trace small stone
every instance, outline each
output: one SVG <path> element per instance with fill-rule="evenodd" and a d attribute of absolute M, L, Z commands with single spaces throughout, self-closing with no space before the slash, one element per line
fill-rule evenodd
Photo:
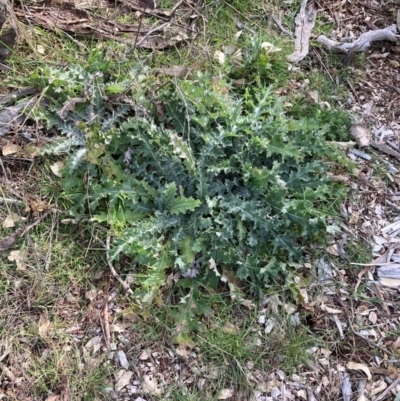
<path fill-rule="evenodd" d="M 145 361 L 149 359 L 150 357 L 150 355 L 148 351 L 146 350 L 144 350 L 139 357 L 139 358 L 141 361 Z"/>
<path fill-rule="evenodd" d="M 118 359 L 121 366 L 122 367 L 125 369 L 128 369 L 129 367 L 129 363 L 127 359 L 126 354 L 125 355 L 124 351 L 120 350 L 119 352 L 118 350 Z"/>
<path fill-rule="evenodd" d="M 271 397 L 274 399 L 278 399 L 279 395 L 280 397 L 281 391 L 276 387 L 274 387 L 271 391 Z"/>

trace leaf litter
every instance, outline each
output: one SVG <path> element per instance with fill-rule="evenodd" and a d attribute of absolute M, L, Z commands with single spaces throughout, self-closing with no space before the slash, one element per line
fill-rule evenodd
<path fill-rule="evenodd" d="M 285 400 L 376 400 L 392 399 L 400 393 L 398 364 L 394 358 L 398 356 L 400 337 L 396 334 L 400 319 L 398 298 L 400 262 L 400 225 L 398 215 L 400 208 L 399 170 L 398 163 L 383 145 L 399 153 L 398 95 L 397 90 L 399 53 L 396 44 L 389 44 L 389 51 L 372 58 L 375 53 L 369 53 L 372 63 L 361 78 L 354 85 L 354 97 L 345 107 L 362 116 L 371 128 L 371 132 L 362 131 L 353 135 L 367 153 L 373 141 L 379 153 L 368 160 L 349 152 L 348 156 L 358 164 L 359 174 L 348 179 L 352 186 L 352 199 L 342 206 L 343 222 L 350 234 L 344 248 L 362 239 L 372 246 L 371 260 L 358 274 L 356 267 L 344 266 L 339 241 L 328 249 L 329 256 L 303 268 L 319 277 L 320 282 L 306 289 L 298 287 L 304 292 L 297 305 L 289 305 L 278 295 L 268 297 L 263 308 L 258 313 L 258 324 L 262 329 L 259 336 L 260 347 L 279 327 L 276 317 L 283 307 L 291 317 L 307 310 L 310 331 L 326 333 L 328 349 L 318 346 L 308 350 L 315 360 L 312 368 L 303 366 L 296 373 L 286 374 L 278 369 L 269 372 L 259 371 L 250 362 L 245 368 L 256 389 L 249 399 L 254 401 Z M 104 340 L 100 318 L 103 305 L 103 291 L 95 291 L 90 297 L 90 309 L 79 324 L 67 324 L 80 306 L 64 299 L 57 305 L 64 320 L 64 332 L 69 333 L 76 343 L 82 345 L 84 364 L 91 364 L 100 353 L 122 370 L 116 370 L 116 378 L 110 385 L 110 393 L 116 400 L 121 392 L 127 396 L 147 401 L 146 394 L 161 396 L 167 384 L 179 382 L 191 388 L 197 386 L 201 389 L 204 378 L 218 378 L 218 372 L 203 366 L 197 349 L 176 348 L 149 341 L 138 344 L 134 332 L 121 320 L 115 333 L 109 356 L 104 354 Z M 16 15 L 33 23 L 49 29 L 56 28 L 85 37 L 126 39 L 125 34 L 138 33 L 137 47 L 165 48 L 189 37 L 190 28 L 182 36 L 179 30 L 169 30 L 170 36 L 179 35 L 173 39 L 164 39 L 164 31 L 153 31 L 154 35 L 148 35 L 152 28 L 144 22 L 131 25 L 109 22 L 106 18 L 100 19 L 99 31 L 93 30 L 94 12 L 90 2 L 78 5 L 64 4 L 52 1 L 39 11 L 39 6 L 25 6 L 23 15 L 17 10 Z M 338 21 L 337 38 L 343 38 L 348 33 L 355 35 L 376 22 L 377 9 L 364 4 L 342 6 L 341 2 L 324 2 L 318 11 L 328 20 Z M 153 2 L 125 1 L 136 18 L 175 17 L 179 11 L 152 9 Z M 107 297 L 110 320 L 118 319 L 124 306 Z M 42 317 L 38 331 L 42 337 L 54 335 L 53 327 L 47 317 Z M 374 173 L 373 161 L 383 165 L 389 184 L 382 182 Z M 10 380 L 4 387 L 18 383 L 18 372 L 11 366 L 3 368 Z M 219 399 L 231 399 L 236 393 L 228 387 L 219 392 Z M 216 55 L 219 62 L 236 50 L 231 46 Z M 383 6 L 379 11 L 383 20 L 390 20 L 390 12 Z M 225 333 L 236 333 L 236 325 L 229 323 L 224 326 Z M 2 117 L 9 127 L 15 117 L 9 118 L 11 109 Z M 171 71 L 159 72 L 174 76 L 181 76 L 179 68 Z M 91 338 L 83 337 L 84 327 L 90 327 Z M 13 251 L 12 261 L 17 262 L 19 255 Z M 57 176 L 60 170 L 53 165 L 51 169 Z M 59 22 L 54 19 L 55 11 L 61 15 Z M 318 103 L 318 94 L 312 93 L 311 97 Z M 49 398 L 60 399 L 60 394 L 52 394 Z M 371 298 L 378 299 L 380 303 L 372 302 Z M 291 319 L 291 324 L 296 325 L 296 319 Z M 366 18 L 358 18 L 362 13 Z M 14 245 L 15 240 L 6 249 Z M 112 286 L 109 291 L 116 291 Z"/>
<path fill-rule="evenodd" d="M 16 5 L 14 12 L 17 17 L 30 23 L 51 30 L 59 30 L 80 38 L 105 40 L 110 39 L 116 39 L 131 43 L 135 47 L 156 50 L 160 50 L 175 46 L 184 41 L 190 40 L 197 32 L 195 28 L 195 22 L 198 16 L 195 7 L 188 7 L 185 2 L 179 1 L 172 9 L 164 9 L 156 6 L 159 2 L 144 0 L 122 0 L 118 2 L 111 1 L 97 2 L 77 2 L 73 3 L 55 0 L 42 3 L 38 2 Z M 130 18 L 136 22 L 130 24 L 118 22 L 116 16 L 120 15 Z"/>

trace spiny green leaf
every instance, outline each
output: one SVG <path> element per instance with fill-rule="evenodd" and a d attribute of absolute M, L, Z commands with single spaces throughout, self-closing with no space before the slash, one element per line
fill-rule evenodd
<path fill-rule="evenodd" d="M 40 111 L 50 126 L 55 126 L 71 139 L 70 144 L 82 148 L 69 159 L 73 170 L 62 180 L 69 199 L 75 202 L 74 213 L 89 213 L 97 219 L 108 222 L 115 237 L 110 255 L 114 260 L 121 254 L 132 256 L 139 267 L 135 282 L 143 299 L 150 301 L 159 294 L 171 269 L 190 270 L 194 264 L 199 273 L 185 283 L 183 303 L 179 304 L 179 313 L 188 331 L 198 323 L 195 313 L 207 313 L 200 285 L 217 287 L 217 274 L 210 274 L 209 259 L 213 259 L 217 267 L 225 266 L 241 279 L 250 281 L 251 289 L 261 293 L 270 280 L 290 281 L 291 261 L 300 262 L 305 241 L 318 242 L 327 232 L 326 217 L 317 205 L 332 198 L 333 187 L 326 174 L 328 167 L 324 158 L 332 158 L 332 151 L 326 145 L 324 137 L 330 126 L 317 121 L 291 117 L 284 111 L 281 100 L 274 98 L 274 89 L 258 86 L 256 91 L 250 88 L 241 93 L 233 92 L 222 79 L 217 85 L 209 74 L 198 74 L 195 80 L 180 81 L 178 85 L 166 85 L 158 94 L 165 107 L 165 114 L 154 116 L 147 109 L 148 88 L 141 78 L 133 92 L 137 108 L 134 117 L 129 117 L 131 108 L 126 105 L 117 108 L 108 102 L 106 95 L 110 90 L 120 92 L 133 82 L 111 78 L 119 74 L 93 75 L 93 71 L 71 66 L 70 70 L 54 68 L 46 72 L 46 80 L 39 73 L 35 78 L 54 98 L 86 95 L 87 101 L 77 106 L 62 120 L 56 113 L 63 106 L 55 100 L 49 107 L 50 112 Z M 260 51 L 260 44 L 255 40 L 247 60 L 253 80 L 266 81 L 270 61 Z M 66 82 L 70 83 L 66 95 L 62 90 Z"/>
<path fill-rule="evenodd" d="M 184 140 L 176 134 L 170 134 L 170 142 L 173 147 L 173 152 L 179 156 L 180 158 L 184 159 L 184 163 L 186 167 L 191 174 L 195 175 L 195 161 L 192 152 L 190 148 Z"/>
<path fill-rule="evenodd" d="M 188 237 L 187 237 L 182 240 L 182 243 L 181 252 L 185 262 L 188 264 L 193 263 L 195 256 L 196 253 L 193 248 L 194 248 L 194 242 L 192 238 Z"/>
<path fill-rule="evenodd" d="M 186 198 L 182 196 L 174 199 L 170 204 L 169 208 L 169 212 L 172 214 L 178 214 L 185 213 L 189 211 L 193 211 L 196 208 L 201 205 L 201 201 L 193 198 L 193 197 Z"/>

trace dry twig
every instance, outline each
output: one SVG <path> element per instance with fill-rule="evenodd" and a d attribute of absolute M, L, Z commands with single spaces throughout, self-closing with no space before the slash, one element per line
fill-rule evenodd
<path fill-rule="evenodd" d="M 133 294 L 133 292 L 130 288 L 128 284 L 123 280 L 122 279 L 116 271 L 112 264 L 109 256 L 110 246 L 110 236 L 107 236 L 106 243 L 106 256 L 108 265 L 113 276 L 113 277 L 117 279 L 123 287 L 126 292 L 130 294 Z"/>
<path fill-rule="evenodd" d="M 104 302 L 102 310 L 100 314 L 101 316 L 103 332 L 105 342 L 107 350 L 111 349 L 110 348 L 111 342 L 110 326 L 109 322 L 108 301 L 108 291 L 106 291 L 104 295 Z"/>
<path fill-rule="evenodd" d="M 0 240 L 0 252 L 2 252 L 6 251 L 12 247 L 17 241 L 20 237 L 26 233 L 32 228 L 37 225 L 49 214 L 54 210 L 50 208 L 50 209 L 46 210 L 43 214 L 24 226 L 17 229 L 14 233 L 9 236 L 5 238 Z"/>
<path fill-rule="evenodd" d="M 373 400 L 376 401 L 383 401 L 393 388 L 395 388 L 399 383 L 400 385 L 400 377 L 398 377 L 395 381 L 388 386 L 378 397 Z"/>
<path fill-rule="evenodd" d="M 375 141 L 371 141 L 370 144 L 373 148 L 377 149 L 382 152 L 391 156 L 397 159 L 398 160 L 400 160 L 400 153 L 395 151 L 388 146 L 383 144 L 381 144 Z"/>
<path fill-rule="evenodd" d="M 345 314 L 349 325 L 349 327 L 352 333 L 359 338 L 365 341 L 373 347 L 380 349 L 383 353 L 390 355 L 395 358 L 395 357 L 394 353 L 383 347 L 378 344 L 375 343 L 366 337 L 356 331 L 353 326 L 352 321 L 346 309 L 346 307 L 339 297 L 335 299 L 340 303 Z"/>
<path fill-rule="evenodd" d="M 291 32 L 285 28 L 283 26 L 278 17 L 273 14 L 271 14 L 271 16 L 274 21 L 280 30 L 285 34 L 291 37 L 293 36 L 292 32 Z"/>

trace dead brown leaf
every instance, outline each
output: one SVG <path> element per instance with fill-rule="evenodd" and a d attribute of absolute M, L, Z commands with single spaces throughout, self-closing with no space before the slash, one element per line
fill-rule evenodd
<path fill-rule="evenodd" d="M 21 150 L 21 149 L 18 145 L 11 143 L 8 144 L 2 147 L 2 150 L 3 156 L 7 156 L 19 153 Z"/>
<path fill-rule="evenodd" d="M 379 381 L 377 384 L 377 386 L 373 388 L 370 392 L 370 394 L 372 397 L 382 392 L 386 389 L 388 385 L 383 381 Z"/>
<path fill-rule="evenodd" d="M 19 215 L 15 213 L 10 213 L 4 220 L 2 224 L 2 227 L 5 228 L 10 228 L 15 227 L 15 224 L 26 219 L 24 218 Z"/>
<path fill-rule="evenodd" d="M 390 54 L 388 52 L 386 53 L 375 53 L 369 56 L 370 58 L 375 59 L 383 59 L 388 58 L 386 57 Z"/>
<path fill-rule="evenodd" d="M 47 317 L 45 317 L 41 322 L 40 326 L 39 327 L 38 332 L 41 337 L 46 338 L 51 330 L 52 326 L 51 322 L 49 321 Z"/>
<path fill-rule="evenodd" d="M 397 349 L 400 347 L 400 337 L 398 337 L 392 344 L 392 348 L 396 350 Z"/>
<path fill-rule="evenodd" d="M 372 324 L 376 324 L 377 320 L 377 314 L 375 312 L 371 311 L 368 318 L 369 320 Z"/>
<path fill-rule="evenodd" d="M 233 397 L 234 393 L 235 392 L 231 389 L 222 389 L 219 394 L 218 396 L 218 400 L 226 400 L 232 397 Z"/>
<path fill-rule="evenodd" d="M 222 330 L 226 333 L 230 334 L 234 334 L 238 333 L 238 329 L 235 325 L 230 322 L 226 322 L 222 328 Z"/>
<path fill-rule="evenodd" d="M 149 350 L 143 350 L 139 357 L 139 360 L 144 361 L 148 360 L 150 358 L 151 354 Z"/>
<path fill-rule="evenodd" d="M 145 393 L 157 396 L 159 396 L 163 393 L 158 383 L 157 378 L 151 375 L 144 375 L 142 378 L 142 383 L 143 389 Z"/>
<path fill-rule="evenodd" d="M 163 75 L 166 75 L 176 77 L 181 77 L 185 75 L 188 71 L 188 67 L 187 67 L 184 65 L 180 65 L 176 66 L 170 67 L 165 67 L 156 69 L 157 72 Z"/>
<path fill-rule="evenodd" d="M 15 250 L 11 251 L 8 257 L 8 260 L 13 261 L 15 261 L 17 266 L 17 270 L 25 271 L 26 269 L 26 264 L 25 264 L 28 254 L 28 250 L 26 249 L 24 250 Z"/>
<path fill-rule="evenodd" d="M 130 371 L 120 370 L 117 375 L 117 380 L 115 386 L 116 391 L 120 391 L 130 383 L 132 376 L 133 378 L 134 373 Z"/>
<path fill-rule="evenodd" d="M 367 376 L 368 380 L 372 380 L 372 376 L 370 370 L 367 365 L 361 363 L 349 362 L 347 364 L 347 368 L 351 370 L 360 370 L 364 372 Z"/>
<path fill-rule="evenodd" d="M 369 369 L 372 374 L 385 375 L 390 376 L 392 373 L 390 370 L 383 368 L 372 366 Z"/>
<path fill-rule="evenodd" d="M 327 247 L 326 250 L 328 253 L 334 256 L 339 256 L 339 254 L 337 244 L 333 244 L 333 245 Z"/>
<path fill-rule="evenodd" d="M 47 203 L 43 201 L 39 198 L 38 197 L 28 196 L 25 200 L 26 205 L 25 210 L 27 212 L 33 212 L 34 216 L 40 212 L 42 212 L 47 210 L 51 207 Z"/>
<path fill-rule="evenodd" d="M 370 272 L 374 267 L 375 266 L 366 266 L 357 274 L 358 280 L 355 287 L 355 290 L 356 292 L 361 282 L 362 278 L 365 274 Z"/>
<path fill-rule="evenodd" d="M 190 351 L 189 349 L 185 347 L 180 345 L 175 350 L 176 354 L 185 359 L 188 359 L 189 357 Z"/>
<path fill-rule="evenodd" d="M 50 395 L 49 397 L 47 397 L 45 401 L 60 401 L 61 396 L 58 394 L 54 394 Z"/>
<path fill-rule="evenodd" d="M 330 314 L 341 314 L 342 312 L 341 310 L 335 309 L 328 306 L 324 304 L 321 305 L 321 310 L 322 310 Z"/>
<path fill-rule="evenodd" d="M 380 276 L 379 281 L 383 286 L 393 288 L 400 288 L 400 279 L 383 277 L 381 277 Z"/>

